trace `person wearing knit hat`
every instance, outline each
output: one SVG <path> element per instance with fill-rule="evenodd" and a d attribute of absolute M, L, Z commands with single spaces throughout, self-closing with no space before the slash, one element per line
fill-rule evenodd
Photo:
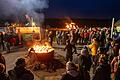
<path fill-rule="evenodd" d="M 83 78 L 81 74 L 77 71 L 77 67 L 76 66 L 73 62 L 70 61 L 66 63 L 66 74 L 63 74 L 61 80 L 84 80 L 81 78 Z"/>
<path fill-rule="evenodd" d="M 91 55 L 89 53 L 87 46 L 84 46 L 83 49 L 82 49 L 80 54 L 82 55 L 79 55 L 78 59 L 79 57 L 78 61 L 79 67 L 80 72 L 82 68 L 83 69 L 87 71 L 91 71 L 90 70 L 92 64 Z"/>
<path fill-rule="evenodd" d="M 67 71 L 72 70 L 77 70 L 77 66 L 72 62 L 70 61 L 66 63 L 66 69 Z"/>
<path fill-rule="evenodd" d="M 92 63 L 91 55 L 89 53 L 88 46 L 83 46 L 83 49 L 81 51 L 81 55 L 79 57 L 78 61 L 79 67 L 79 71 L 82 72 L 84 80 L 90 80 L 90 75 L 89 74 Z"/>

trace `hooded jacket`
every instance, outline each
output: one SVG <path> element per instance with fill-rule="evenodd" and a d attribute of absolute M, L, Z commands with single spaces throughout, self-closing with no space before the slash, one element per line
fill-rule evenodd
<path fill-rule="evenodd" d="M 92 44 L 88 46 L 91 50 L 92 54 L 92 56 L 95 56 L 97 53 L 98 47 L 98 43 L 97 42 L 93 42 Z"/>

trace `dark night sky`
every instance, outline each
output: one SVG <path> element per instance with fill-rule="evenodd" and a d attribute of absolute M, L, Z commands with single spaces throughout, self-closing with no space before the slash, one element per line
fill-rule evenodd
<path fill-rule="evenodd" d="M 116 18 L 120 18 L 120 7 L 119 9 L 120 0 L 49 0 L 49 8 L 46 10 L 45 15 L 48 18 L 62 18 L 66 17 L 79 18 L 93 18 L 108 19 L 115 17 Z"/>

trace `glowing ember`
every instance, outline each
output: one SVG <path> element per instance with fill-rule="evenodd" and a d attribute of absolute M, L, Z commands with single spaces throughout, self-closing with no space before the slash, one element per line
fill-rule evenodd
<path fill-rule="evenodd" d="M 50 52 L 54 50 L 49 44 L 49 43 L 46 42 L 42 44 L 40 43 L 35 43 L 32 47 L 35 51 L 35 53 L 46 53 Z"/>

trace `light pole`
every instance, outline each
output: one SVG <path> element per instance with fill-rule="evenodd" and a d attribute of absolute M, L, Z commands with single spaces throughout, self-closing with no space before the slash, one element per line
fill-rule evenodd
<path fill-rule="evenodd" d="M 111 39 L 113 37 L 113 33 L 114 25 L 114 19 L 113 17 L 112 22 L 111 33 Z"/>

